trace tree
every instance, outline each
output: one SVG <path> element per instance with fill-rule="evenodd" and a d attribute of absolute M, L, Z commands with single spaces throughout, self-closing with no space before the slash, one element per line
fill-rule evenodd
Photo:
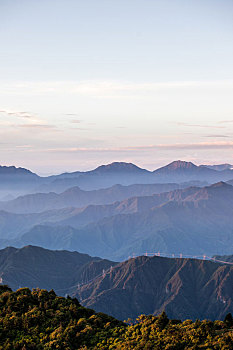
<path fill-rule="evenodd" d="M 233 318 L 231 313 L 228 313 L 225 317 L 224 322 L 228 328 L 231 328 L 233 325 Z"/>

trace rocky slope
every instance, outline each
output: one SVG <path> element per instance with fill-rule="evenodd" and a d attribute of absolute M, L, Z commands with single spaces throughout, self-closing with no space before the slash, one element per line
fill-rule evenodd
<path fill-rule="evenodd" d="M 210 319 L 223 318 L 227 313 L 232 311 L 233 303 L 233 265 L 223 265 L 208 261 L 188 259 L 172 259 L 156 257 L 147 257 L 143 256 L 126 261 L 116 266 L 104 276 L 99 277 L 89 284 L 82 286 L 74 293 L 82 302 L 86 306 L 93 308 L 98 311 L 106 312 L 120 319 L 125 319 L 129 317 L 136 318 L 140 313 L 151 314 L 159 314 L 164 310 L 170 317 L 184 319 L 202 319 L 206 318 Z"/>
<path fill-rule="evenodd" d="M 81 254 L 77 252 L 59 251 L 53 251 L 33 246 L 27 246 L 20 249 L 10 247 L 0 250 L 0 275 L 2 283 L 10 286 L 11 288 L 16 289 L 21 287 L 54 289 L 60 295 L 64 295 L 73 291 L 75 286 L 79 283 L 89 280 L 102 273 L 103 269 L 107 269 L 111 266 L 116 265 L 113 262 L 95 257 L 91 257 L 86 254 Z"/>

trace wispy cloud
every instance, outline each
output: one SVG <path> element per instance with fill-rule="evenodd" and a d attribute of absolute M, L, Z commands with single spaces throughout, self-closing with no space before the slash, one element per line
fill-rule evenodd
<path fill-rule="evenodd" d="M 209 135 L 204 135 L 204 137 L 209 138 L 228 138 L 231 136 L 227 135 L 223 135 L 215 134 L 211 134 Z"/>
<path fill-rule="evenodd" d="M 73 117 L 77 117 L 80 116 L 76 113 L 67 113 L 64 115 Z"/>
<path fill-rule="evenodd" d="M 172 151 L 177 150 L 195 150 L 218 149 L 233 149 L 233 141 L 217 141 L 215 142 L 210 142 L 188 143 L 182 143 L 164 144 L 160 144 L 140 146 L 113 147 L 67 147 L 52 148 L 44 149 L 44 151 L 49 152 L 65 152 L 69 153 L 82 152 L 126 152 L 130 151 L 131 152 L 138 151 L 161 150 L 168 150 Z"/>
<path fill-rule="evenodd" d="M 152 148 L 173 150 L 184 149 L 190 150 L 201 149 L 205 150 L 206 149 L 228 149 L 233 148 L 233 141 L 218 141 L 214 142 L 209 142 L 189 143 L 183 143 L 165 144 L 161 144 L 149 146 L 135 147 L 132 149 L 152 149 Z"/>
<path fill-rule="evenodd" d="M 150 83 L 121 81 L 91 81 L 88 80 L 84 81 L 55 81 L 33 82 L 16 82 L 12 84 L 8 83 L 2 84 L 2 93 L 11 94 L 15 94 L 26 93 L 30 95 L 39 94 L 45 94 L 49 95 L 59 94 L 68 95 L 66 94 L 82 95 L 103 98 L 115 98 L 139 95 L 150 96 L 159 91 L 190 89 L 204 89 L 208 88 L 219 89 L 233 89 L 233 80 L 207 81 L 189 81 L 155 82 Z M 66 115 L 72 116 L 77 113 L 67 113 Z"/>
<path fill-rule="evenodd" d="M 176 122 L 175 124 L 179 126 L 190 127 L 204 128 L 208 128 L 208 129 L 212 128 L 217 129 L 222 129 L 226 127 L 224 126 L 215 125 L 201 124 L 192 124 L 184 122 Z"/>
<path fill-rule="evenodd" d="M 76 119 L 75 120 L 71 120 L 70 122 L 76 124 L 78 124 L 82 122 L 82 120 Z"/>
<path fill-rule="evenodd" d="M 18 125 L 18 127 L 23 128 L 37 129 L 48 130 L 54 129 L 55 131 L 56 127 L 55 125 L 47 124 L 21 124 L 23 125 Z"/>
<path fill-rule="evenodd" d="M 11 117 L 15 117 L 25 119 L 30 119 L 35 117 L 34 115 L 28 112 L 24 111 L 16 111 L 4 110 L 0 110 L 0 114 L 5 115 Z"/>
<path fill-rule="evenodd" d="M 217 122 L 220 124 L 224 124 L 233 123 L 233 120 L 225 120 Z"/>
<path fill-rule="evenodd" d="M 15 147 L 18 149 L 31 149 L 34 147 L 31 145 L 16 145 Z"/>

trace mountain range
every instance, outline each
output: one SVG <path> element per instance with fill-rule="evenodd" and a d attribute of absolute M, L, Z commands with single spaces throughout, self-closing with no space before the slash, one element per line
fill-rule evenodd
<path fill-rule="evenodd" d="M 30 193 L 45 192 L 54 192 L 59 193 L 63 192 L 69 188 L 77 186 L 84 190 L 91 190 L 110 187 L 116 184 L 126 185 L 137 184 L 168 183 L 178 183 L 192 181 L 205 181 L 211 184 L 215 182 L 233 180 L 233 171 L 231 165 L 199 166 L 192 163 L 178 160 L 171 163 L 161 168 L 151 171 L 139 167 L 131 163 L 117 162 L 100 166 L 93 170 L 84 172 L 78 171 L 45 177 L 42 177 L 24 168 L 8 167 L 0 166 L 0 195 L 2 198 L 8 195 L 21 195 Z"/>
<path fill-rule="evenodd" d="M 209 183 L 212 183 L 220 181 L 227 181 L 233 179 L 233 170 L 230 168 L 223 168 L 223 170 L 218 170 L 204 166 L 198 166 L 190 162 L 181 161 L 175 161 L 161 168 L 151 171 L 137 167 L 136 165 L 129 163 L 116 162 L 111 164 L 101 166 L 91 171 L 80 173 L 82 172 L 76 172 L 68 174 L 66 173 L 52 178 L 52 181 L 38 188 L 43 192 L 47 192 L 52 191 L 57 192 L 61 192 L 70 187 L 78 186 L 83 189 L 90 190 L 109 187 L 115 184 L 120 184 L 124 185 L 137 184 L 166 183 L 174 182 L 177 183 L 192 181 L 205 181 Z"/>
<path fill-rule="evenodd" d="M 28 194 L 21 195 L 13 199 L 0 202 L 0 244 L 2 248 L 11 245 L 18 247 L 32 244 L 51 249 L 61 249 L 74 250 L 115 261 L 122 261 L 133 255 L 140 255 L 149 252 L 179 253 L 197 255 L 222 255 L 231 254 L 233 249 L 233 194 L 232 179 L 226 183 L 222 181 L 209 185 L 216 178 L 233 178 L 230 164 L 216 165 L 212 169 L 207 166 L 197 166 L 190 162 L 176 161 L 154 171 L 142 169 L 130 163 L 115 163 L 101 166 L 91 171 L 83 172 L 66 173 L 43 178 L 25 169 L 10 167 L 0 167 L 0 177 L 7 179 L 9 185 L 15 179 L 16 188 L 18 178 L 27 187 Z M 69 181 L 79 181 L 79 186 L 66 189 L 62 192 L 36 193 L 36 187 L 32 190 L 32 184 L 38 187 L 51 186 L 60 181 L 67 186 Z M 158 183 L 138 183 L 121 185 L 121 182 L 127 183 L 141 181 L 147 182 L 152 180 Z M 93 189 L 99 186 L 104 188 Z M 178 181 L 169 182 L 170 179 Z M 113 183 L 110 188 L 106 186 Z"/>
<path fill-rule="evenodd" d="M 73 187 L 59 194 L 54 192 L 44 193 L 37 193 L 20 196 L 12 200 L 4 201 L 0 202 L 0 210 L 10 211 L 9 212 L 25 214 L 26 213 L 37 213 L 54 209 L 60 209 L 68 207 L 74 207 L 79 208 L 91 205 L 107 204 L 116 202 L 117 201 L 121 201 L 127 198 L 135 196 L 145 196 L 170 191 L 179 188 L 184 188 L 192 185 L 192 183 L 184 183 L 180 184 L 170 183 L 165 184 L 138 184 L 125 186 L 117 184 L 111 187 L 97 190 L 87 191 L 83 190 L 78 187 Z M 197 185 L 204 185 L 204 183 L 196 182 Z"/>
<path fill-rule="evenodd" d="M 223 319 L 227 313 L 232 311 L 233 296 L 233 265 L 216 263 L 211 261 L 192 259 L 183 259 L 141 256 L 119 263 L 92 257 L 77 252 L 59 251 L 53 251 L 33 246 L 27 246 L 20 249 L 10 247 L 0 250 L 0 267 L 2 282 L 14 289 L 21 287 L 54 289 L 58 295 L 70 295 L 77 298 L 84 305 L 93 308 L 97 311 L 106 312 L 120 319 L 136 318 L 140 314 L 158 314 L 165 310 L 170 317 L 182 319 L 190 318 L 194 320 L 198 318 Z"/>
<path fill-rule="evenodd" d="M 36 225 L 41 224 L 55 224 L 73 226 L 77 228 L 89 223 L 97 221 L 105 217 L 120 213 L 124 210 L 123 206 L 117 202 L 112 205 L 98 205 L 94 206 L 94 204 L 103 203 L 103 204 L 112 203 L 120 199 L 126 199 L 131 196 L 143 196 L 170 190 L 176 188 L 182 188 L 188 185 L 185 183 L 180 185 L 176 184 L 128 185 L 128 186 L 116 185 L 110 188 L 91 191 L 85 191 L 76 187 L 68 190 L 61 194 L 51 193 L 40 193 L 21 196 L 9 201 L 0 202 L 0 239 L 12 239 L 24 233 Z M 82 207 L 76 209 L 74 206 Z"/>
<path fill-rule="evenodd" d="M 8 247 L 0 251 L 0 267 L 2 284 L 6 284 L 15 289 L 26 286 L 30 288 L 34 288 L 38 287 L 48 289 L 53 289 L 58 292 L 59 295 L 65 295 L 69 291 L 71 286 L 76 285 L 82 281 L 87 281 L 97 276 L 102 273 L 103 269 L 107 269 L 116 264 L 116 263 L 96 257 L 91 257 L 86 254 L 81 254 L 77 252 L 47 250 L 39 247 L 31 246 L 27 246 L 19 249 Z"/>
<path fill-rule="evenodd" d="M 67 209 L 36 214 L 5 214 L 13 216 L 11 220 L 6 219 L 6 224 L 14 224 L 13 218 L 20 218 L 24 229 L 12 241 L 2 242 L 2 247 L 11 244 L 19 247 L 30 244 L 41 246 L 50 249 L 62 249 L 75 250 L 108 259 L 117 261 L 127 259 L 129 255 L 139 255 L 150 252 L 179 253 L 197 255 L 231 254 L 233 250 L 233 187 L 228 184 L 222 182 L 202 188 L 192 187 L 148 196 L 134 197 L 107 205 L 91 205 L 81 209 L 67 208 Z M 26 232 L 26 223 L 30 229 Z M 5 235 L 2 239 L 7 239 L 7 235 Z"/>
<path fill-rule="evenodd" d="M 156 257 L 147 257 L 144 256 L 132 259 L 117 265 L 108 273 L 95 279 L 90 283 L 80 287 L 74 294 L 80 299 L 83 305 L 93 308 L 98 311 L 107 312 L 111 315 L 123 320 L 129 317 L 135 319 L 140 313 L 149 314 L 158 314 L 164 311 L 171 317 L 181 319 L 223 319 L 226 314 L 232 311 L 233 303 L 233 265 L 222 265 L 208 261 L 189 259 L 172 259 Z"/>

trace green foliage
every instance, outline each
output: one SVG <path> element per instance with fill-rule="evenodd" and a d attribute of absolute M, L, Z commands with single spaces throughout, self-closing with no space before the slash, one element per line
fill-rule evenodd
<path fill-rule="evenodd" d="M 124 327 L 123 323 L 111 317 L 104 314 L 96 313 L 93 310 L 82 307 L 79 303 L 77 299 L 59 297 L 52 291 L 37 289 L 31 291 L 27 288 L 22 288 L 14 292 L 6 286 L 0 286 L 0 349 L 62 349 L 66 350 L 71 349 L 89 349 L 94 348 L 96 344 L 100 343 L 110 335 L 112 336 L 112 330 L 118 327 Z"/>
<path fill-rule="evenodd" d="M 139 316 L 134 324 L 131 319 L 127 324 L 119 321 L 103 313 L 96 313 L 92 310 L 82 307 L 77 299 L 58 297 L 54 292 L 38 289 L 30 290 L 26 288 L 22 288 L 14 292 L 6 286 L 0 286 L 0 349 L 14 349 L 19 350 L 44 349 L 85 350 L 90 349 L 115 350 L 147 350 L 158 349 L 173 350 L 198 349 L 233 350 L 233 344 L 232 315 L 227 315 L 224 321 L 195 321 L 187 320 L 183 322 L 179 320 L 169 320 L 164 311 L 160 316 L 144 315 Z"/>

